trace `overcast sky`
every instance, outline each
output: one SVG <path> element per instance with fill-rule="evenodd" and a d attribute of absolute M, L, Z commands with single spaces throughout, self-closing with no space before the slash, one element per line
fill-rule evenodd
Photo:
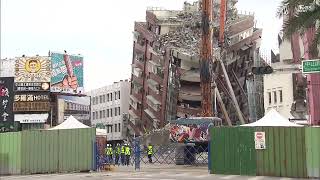
<path fill-rule="evenodd" d="M 145 21 L 145 9 L 150 6 L 159 7 L 163 7 L 167 9 L 182 9 L 184 0 L 78 0 L 1 0 L 1 58 L 8 58 L 24 55 L 31 56 L 38 54 L 41 55 L 47 55 L 49 50 L 61 52 L 66 49 L 70 54 L 80 54 L 84 56 L 84 82 L 86 91 L 96 88 L 124 79 L 130 78 L 131 71 L 130 66 L 132 59 L 132 33 L 134 25 L 134 21 Z M 263 27 L 263 38 L 262 47 L 266 52 L 272 49 L 277 49 L 277 34 L 280 29 L 280 22 L 275 15 L 280 0 L 239 0 L 237 5 L 239 10 L 246 11 L 255 12 L 259 27 Z"/>

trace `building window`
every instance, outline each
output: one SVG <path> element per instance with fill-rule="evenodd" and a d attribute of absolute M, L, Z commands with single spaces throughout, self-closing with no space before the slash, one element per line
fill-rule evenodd
<path fill-rule="evenodd" d="M 95 97 L 92 97 L 91 100 L 93 105 L 95 105 Z"/>
<path fill-rule="evenodd" d="M 271 93 L 271 92 L 268 92 L 269 106 L 271 103 L 271 98 L 272 100 Z"/>
<path fill-rule="evenodd" d="M 119 106 L 118 109 L 118 115 L 121 115 L 120 108 Z"/>
<path fill-rule="evenodd" d="M 118 99 L 120 99 L 120 91 L 118 91 Z"/>
<path fill-rule="evenodd" d="M 109 102 L 109 94 L 107 94 L 107 102 Z"/>
<path fill-rule="evenodd" d="M 114 93 L 110 93 L 110 101 L 112 101 L 113 100 L 112 95 Z"/>
<path fill-rule="evenodd" d="M 99 104 L 99 101 L 97 100 L 99 100 L 97 95 L 95 98 L 95 104 Z"/>
<path fill-rule="evenodd" d="M 107 133 L 109 133 L 109 126 L 107 126 Z"/>
<path fill-rule="evenodd" d="M 118 95 L 117 97 L 117 92 L 114 92 L 115 101 L 116 99 L 117 101 Z"/>
<path fill-rule="evenodd" d="M 277 95 L 276 91 L 273 91 L 274 99 L 274 103 L 277 103 Z"/>
<path fill-rule="evenodd" d="M 102 119 L 102 111 L 99 111 L 99 118 Z"/>
<path fill-rule="evenodd" d="M 109 109 L 107 109 L 107 117 L 109 117 Z"/>
<path fill-rule="evenodd" d="M 106 113 L 104 109 L 103 111 L 103 118 L 107 117 L 106 116 Z"/>
<path fill-rule="evenodd" d="M 113 112 L 111 107 L 110 112 L 110 117 L 113 117 Z"/>
<path fill-rule="evenodd" d="M 280 102 L 281 104 L 283 101 L 283 97 L 282 90 L 279 90 Z"/>
<path fill-rule="evenodd" d="M 96 111 L 95 118 L 98 119 L 98 111 Z"/>
<path fill-rule="evenodd" d="M 92 112 L 92 119 L 95 120 L 95 112 Z"/>
<path fill-rule="evenodd" d="M 113 131 L 113 126 L 112 125 L 110 126 L 111 132 L 112 134 Z"/>
<path fill-rule="evenodd" d="M 104 104 L 106 99 L 105 95 L 102 95 L 103 102 Z"/>
<path fill-rule="evenodd" d="M 115 109 L 115 116 L 117 116 L 118 115 L 117 110 L 117 108 L 113 108 Z"/>
<path fill-rule="evenodd" d="M 117 128 L 117 124 L 115 124 L 115 131 L 116 133 L 118 129 Z"/>
<path fill-rule="evenodd" d="M 119 122 L 118 125 L 119 131 L 117 132 L 121 132 L 121 126 Z"/>

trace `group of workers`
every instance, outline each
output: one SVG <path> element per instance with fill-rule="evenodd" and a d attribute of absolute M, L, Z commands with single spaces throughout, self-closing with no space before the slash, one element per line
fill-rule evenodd
<path fill-rule="evenodd" d="M 132 153 L 132 149 L 130 145 L 128 144 L 124 144 L 120 145 L 119 143 L 113 148 L 111 144 L 107 144 L 105 151 L 106 159 L 108 164 L 114 164 L 119 166 L 120 164 L 123 165 L 129 166 L 130 164 L 130 158 Z M 152 163 L 153 147 L 150 143 L 147 147 L 147 151 L 149 163 Z"/>
<path fill-rule="evenodd" d="M 130 148 L 129 144 L 122 144 L 124 145 L 117 144 L 114 149 L 111 144 L 107 144 L 107 146 L 105 149 L 105 153 L 107 160 L 108 163 L 113 164 L 113 163 L 117 165 L 127 165 L 127 167 L 130 163 L 130 158 L 132 151 L 131 146 Z"/>

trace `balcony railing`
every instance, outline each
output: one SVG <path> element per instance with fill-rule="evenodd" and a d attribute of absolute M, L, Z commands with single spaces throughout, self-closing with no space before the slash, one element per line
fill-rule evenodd
<path fill-rule="evenodd" d="M 153 97 L 154 96 L 148 95 L 147 98 L 147 103 L 153 110 L 158 111 L 159 111 L 161 106 L 161 102 L 160 102 Z"/>
<path fill-rule="evenodd" d="M 142 77 L 143 72 L 140 68 L 136 67 L 132 67 L 132 74 L 137 77 L 139 78 Z"/>

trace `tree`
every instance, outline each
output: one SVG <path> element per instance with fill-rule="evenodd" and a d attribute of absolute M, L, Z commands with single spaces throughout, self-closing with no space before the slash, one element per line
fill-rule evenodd
<path fill-rule="evenodd" d="M 287 12 L 291 16 L 284 22 L 283 27 L 284 38 L 290 39 L 294 33 L 298 33 L 303 34 L 311 28 L 315 28 L 320 21 L 320 0 L 283 0 L 279 8 L 277 13 L 280 18 Z M 317 47 L 320 42 L 320 28 L 317 28 L 315 34 L 313 41 L 309 47 L 310 51 L 309 51 L 311 55 L 317 57 L 318 55 Z"/>

